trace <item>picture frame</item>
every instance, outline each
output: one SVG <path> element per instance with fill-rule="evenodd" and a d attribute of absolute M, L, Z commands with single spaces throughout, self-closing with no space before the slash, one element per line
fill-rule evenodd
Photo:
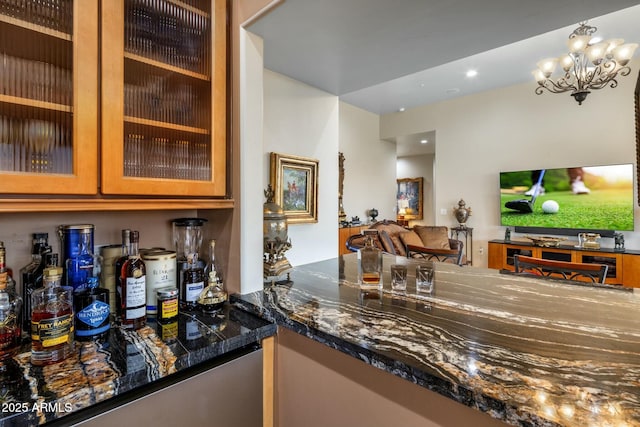
<path fill-rule="evenodd" d="M 636 147 L 636 182 L 637 190 L 638 206 L 640 206 L 640 168 L 637 166 L 640 165 L 640 71 L 638 75 L 634 92 L 634 105 L 635 125 Z"/>
<path fill-rule="evenodd" d="M 423 177 L 419 177 L 417 178 L 407 178 L 397 179 L 397 193 L 396 197 L 397 201 L 397 220 L 414 220 L 423 219 Z"/>
<path fill-rule="evenodd" d="M 289 224 L 304 223 L 318 223 L 317 205 L 318 183 L 318 173 L 319 161 L 315 159 L 272 152 L 270 156 L 270 180 L 275 192 L 275 201 L 283 210 Z"/>

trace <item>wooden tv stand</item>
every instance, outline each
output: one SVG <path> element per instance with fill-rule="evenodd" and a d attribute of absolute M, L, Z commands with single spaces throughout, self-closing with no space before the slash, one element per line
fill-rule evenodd
<path fill-rule="evenodd" d="M 570 245 L 561 245 L 557 247 L 544 247 L 534 246 L 531 242 L 514 240 L 507 242 L 503 240 L 493 240 L 488 243 L 488 250 L 489 254 L 488 263 L 488 268 L 514 270 L 513 256 L 519 254 L 546 259 L 575 262 L 607 264 L 609 266 L 606 283 L 622 285 L 628 287 L 640 287 L 640 251 L 631 250 L 615 251 L 611 248 L 602 248 L 598 250 L 576 248 Z"/>

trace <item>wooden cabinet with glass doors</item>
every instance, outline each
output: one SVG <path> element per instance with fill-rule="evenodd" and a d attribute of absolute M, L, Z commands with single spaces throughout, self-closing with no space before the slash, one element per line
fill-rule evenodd
<path fill-rule="evenodd" d="M 0 0 L 0 194 L 97 194 L 98 106 L 98 40 L 97 36 L 98 0 L 44 0 L 36 1 L 20 0 Z"/>
<path fill-rule="evenodd" d="M 226 104 L 227 96 L 227 13 L 225 0 L 38 0 L 0 0 L 0 192 L 3 196 L 0 211 L 14 209 L 6 207 L 14 202 L 17 210 L 37 209 L 44 203 L 57 204 L 52 210 L 110 208 L 177 207 L 187 199 L 195 202 L 190 207 L 230 207 L 229 202 L 221 202 L 227 194 Z M 142 201 L 142 205 L 135 204 L 146 196 L 156 197 L 156 202 Z M 33 195 L 53 195 L 47 199 L 27 198 Z"/>
<path fill-rule="evenodd" d="M 226 173 L 226 13 L 224 0 L 205 1 L 201 0 L 126 0 L 102 2 L 102 161 L 102 193 L 107 194 L 130 194 L 194 196 L 224 196 L 226 191 L 225 179 Z"/>

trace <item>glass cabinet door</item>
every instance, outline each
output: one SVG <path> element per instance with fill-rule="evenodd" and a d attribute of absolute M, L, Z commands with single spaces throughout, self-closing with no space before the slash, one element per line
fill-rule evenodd
<path fill-rule="evenodd" d="M 43 194 L 95 194 L 97 190 L 97 119 L 98 69 L 97 46 L 98 0 L 0 0 L 0 193 Z"/>
<path fill-rule="evenodd" d="M 224 196 L 226 191 L 226 81 L 227 59 L 226 0 L 123 0 L 102 2 L 102 193 L 107 194 L 128 194 L 196 196 Z"/>

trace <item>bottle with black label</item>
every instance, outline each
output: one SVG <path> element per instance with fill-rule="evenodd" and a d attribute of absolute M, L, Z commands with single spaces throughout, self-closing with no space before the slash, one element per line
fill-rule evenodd
<path fill-rule="evenodd" d="M 198 256 L 195 252 L 187 255 L 187 267 L 183 272 L 183 280 L 181 281 L 180 298 L 180 308 L 184 310 L 192 310 L 196 308 L 198 299 L 204 288 L 204 283 L 205 279 L 204 274 L 204 269 L 198 261 Z"/>
<path fill-rule="evenodd" d="M 86 288 L 81 291 L 75 292 L 73 297 L 74 301 L 75 322 L 74 323 L 76 339 L 81 341 L 92 340 L 103 338 L 108 334 L 110 327 L 110 315 L 109 294 L 107 289 L 98 287 L 99 283 L 98 277 L 93 277 L 89 278 Z"/>
<path fill-rule="evenodd" d="M 72 295 L 73 291 L 71 287 L 61 286 L 62 274 L 62 267 L 47 267 L 43 273 L 43 287 L 36 290 L 32 293 L 31 336 L 32 342 L 31 361 L 32 365 L 46 365 L 62 361 L 73 353 L 73 304 Z"/>
<path fill-rule="evenodd" d="M 122 268 L 123 279 L 121 285 L 122 294 L 121 297 L 121 318 L 120 322 L 123 327 L 129 329 L 139 329 L 146 325 L 146 268 L 144 263 L 139 254 L 139 231 L 132 231 L 130 236 L 131 242 L 130 247 L 131 251 L 129 256 Z"/>
<path fill-rule="evenodd" d="M 24 310 L 22 310 L 22 323 L 23 331 L 28 334 L 31 328 L 31 295 L 35 289 L 42 288 L 43 280 L 43 272 L 46 266 L 46 256 L 51 254 L 52 250 L 48 243 L 48 233 L 32 233 L 32 250 L 31 252 L 32 258 L 30 262 L 20 270 L 21 288 L 18 292 L 22 294 L 22 299 L 24 303 Z"/>

